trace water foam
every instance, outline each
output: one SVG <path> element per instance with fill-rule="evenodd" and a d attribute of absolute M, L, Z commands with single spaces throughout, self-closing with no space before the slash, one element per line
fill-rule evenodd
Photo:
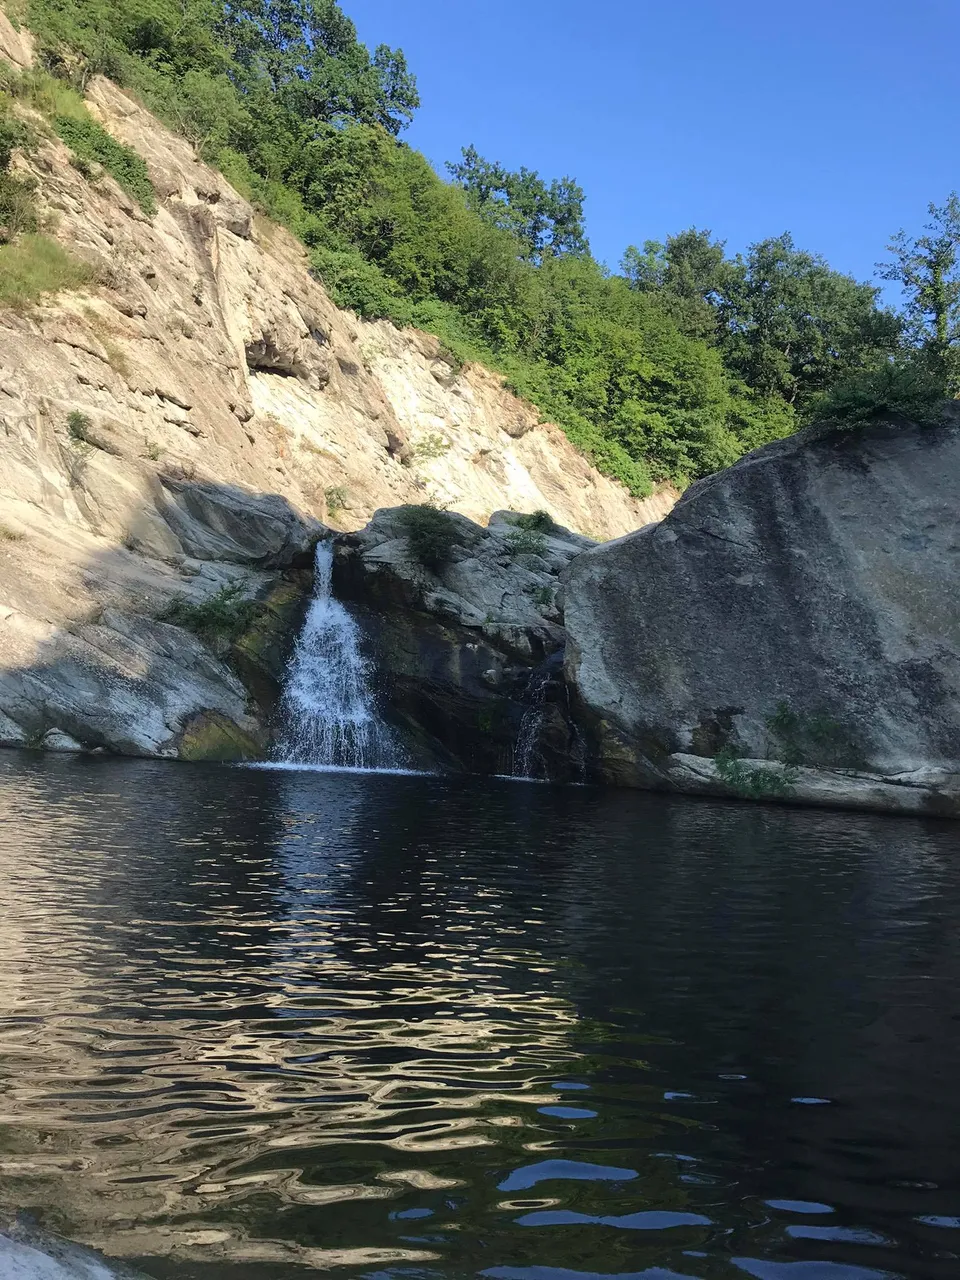
<path fill-rule="evenodd" d="M 288 668 L 281 706 L 282 728 L 276 763 L 355 770 L 401 769 L 405 763 L 391 733 L 379 716 L 372 686 L 372 667 L 362 653 L 360 629 L 342 604 L 334 597 L 332 589 L 333 545 L 328 541 L 316 545 L 314 595 Z"/>

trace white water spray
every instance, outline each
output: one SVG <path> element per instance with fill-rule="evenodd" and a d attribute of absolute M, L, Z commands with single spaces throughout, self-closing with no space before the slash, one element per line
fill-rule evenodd
<path fill-rule="evenodd" d="M 545 666 L 534 671 L 527 686 L 526 694 L 527 706 L 521 721 L 515 746 L 513 776 L 518 778 L 537 779 L 535 763 L 543 723 L 547 688 L 552 672 Z"/>
<path fill-rule="evenodd" d="M 277 758 L 285 763 L 330 766 L 351 769 L 393 769 L 404 763 L 390 732 L 379 717 L 370 681 L 371 669 L 360 648 L 360 630 L 343 605 L 332 595 L 333 544 L 329 540 L 316 546 L 314 595 L 288 668 L 281 706 L 283 728 Z"/>

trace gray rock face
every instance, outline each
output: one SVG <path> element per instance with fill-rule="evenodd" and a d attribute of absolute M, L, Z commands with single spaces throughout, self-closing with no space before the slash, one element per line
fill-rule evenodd
<path fill-rule="evenodd" d="M 122 754 L 190 758 L 227 758 L 259 754 L 281 667 L 283 647 L 299 618 L 305 589 L 297 570 L 324 529 L 281 498 L 246 493 L 233 487 L 165 479 L 144 487 L 144 504 L 128 531 L 126 548 L 111 548 L 98 539 L 63 541 L 47 530 L 34 533 L 28 558 L 19 540 L 12 543 L 15 554 L 0 550 L 0 745 L 41 747 L 50 750 L 105 750 Z M 236 638 L 213 644 L 165 617 L 175 601 L 200 607 L 226 587 L 234 588 L 241 599 L 257 602 L 253 617 Z M 145 554 L 147 532 L 155 548 L 154 557 Z"/>
<path fill-rule="evenodd" d="M 728 470 L 695 485 L 662 523 L 584 553 L 565 572 L 567 675 L 591 730 L 599 773 L 622 782 L 697 790 L 724 789 L 711 760 L 725 748 L 752 760 L 754 772 L 771 758 L 804 770 L 791 780 L 799 798 L 814 799 L 809 770 L 842 771 L 822 792 L 826 804 L 858 789 L 851 774 L 909 789 L 911 810 L 916 810 L 918 785 L 934 808 L 950 809 L 960 801 L 960 526 L 956 496 L 960 477 L 960 416 L 953 414 L 936 429 L 890 423 L 854 433 L 807 432 L 757 451 Z M 701 758 L 708 768 L 691 767 L 691 758 Z"/>
<path fill-rule="evenodd" d="M 557 525 L 539 534 L 521 530 L 513 513 L 495 512 L 487 529 L 450 512 L 451 545 L 444 561 L 432 569 L 417 562 L 405 526 L 407 508 L 379 510 L 367 527 L 340 539 L 334 580 L 338 596 L 350 602 L 366 628 L 388 709 L 400 726 L 417 763 L 482 772 L 510 772 L 515 768 L 514 752 L 534 673 L 550 688 L 544 691 L 543 729 L 538 746 L 544 767 L 557 779 L 570 775 L 572 759 L 569 725 L 555 704 L 566 695 L 558 674 L 565 638 L 558 576 L 573 558 L 596 543 Z"/>

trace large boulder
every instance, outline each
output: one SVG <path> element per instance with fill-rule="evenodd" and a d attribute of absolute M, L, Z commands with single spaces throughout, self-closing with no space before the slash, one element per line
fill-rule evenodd
<path fill-rule="evenodd" d="M 568 677 L 591 738 L 595 769 L 601 777 L 629 784 L 774 795 L 879 808 L 960 812 L 960 524 L 956 511 L 960 475 L 960 416 L 952 411 L 937 428 L 892 421 L 850 433 L 813 428 L 753 453 L 726 471 L 694 485 L 663 522 L 588 551 L 573 561 L 564 576 Z"/>
<path fill-rule="evenodd" d="M 595 543 L 541 517 L 541 528 L 523 528 L 531 519 L 508 512 L 495 512 L 486 528 L 450 511 L 439 517 L 446 529 L 444 553 L 425 565 L 410 542 L 410 521 L 423 507 L 381 509 L 362 531 L 339 537 L 334 579 L 337 594 L 348 603 L 366 631 L 386 711 L 399 730 L 411 759 L 419 765 L 484 773 L 532 772 L 561 779 L 577 772 L 561 674 L 564 642 L 558 576 L 574 557 Z M 530 742 L 528 750 L 517 748 L 527 713 Z"/>

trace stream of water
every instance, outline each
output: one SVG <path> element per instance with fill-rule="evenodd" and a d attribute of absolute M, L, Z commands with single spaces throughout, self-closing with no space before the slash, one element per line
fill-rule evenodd
<path fill-rule="evenodd" d="M 362 652 L 360 628 L 332 591 L 333 543 L 327 540 L 316 545 L 314 592 L 300 636 L 290 660 L 280 710 L 281 727 L 276 755 L 279 762 L 353 769 L 395 769 L 404 765 L 402 754 L 390 730 L 379 715 L 373 688 L 373 668 Z"/>
<path fill-rule="evenodd" d="M 955 1280 L 960 1271 L 960 1012 L 960 834 L 954 824 L 470 779 L 272 771 L 29 755 L 0 754 L 0 1213 L 27 1210 L 41 1226 L 130 1262 L 153 1280 L 291 1280 L 319 1273 L 370 1280 L 881 1280 Z"/>

